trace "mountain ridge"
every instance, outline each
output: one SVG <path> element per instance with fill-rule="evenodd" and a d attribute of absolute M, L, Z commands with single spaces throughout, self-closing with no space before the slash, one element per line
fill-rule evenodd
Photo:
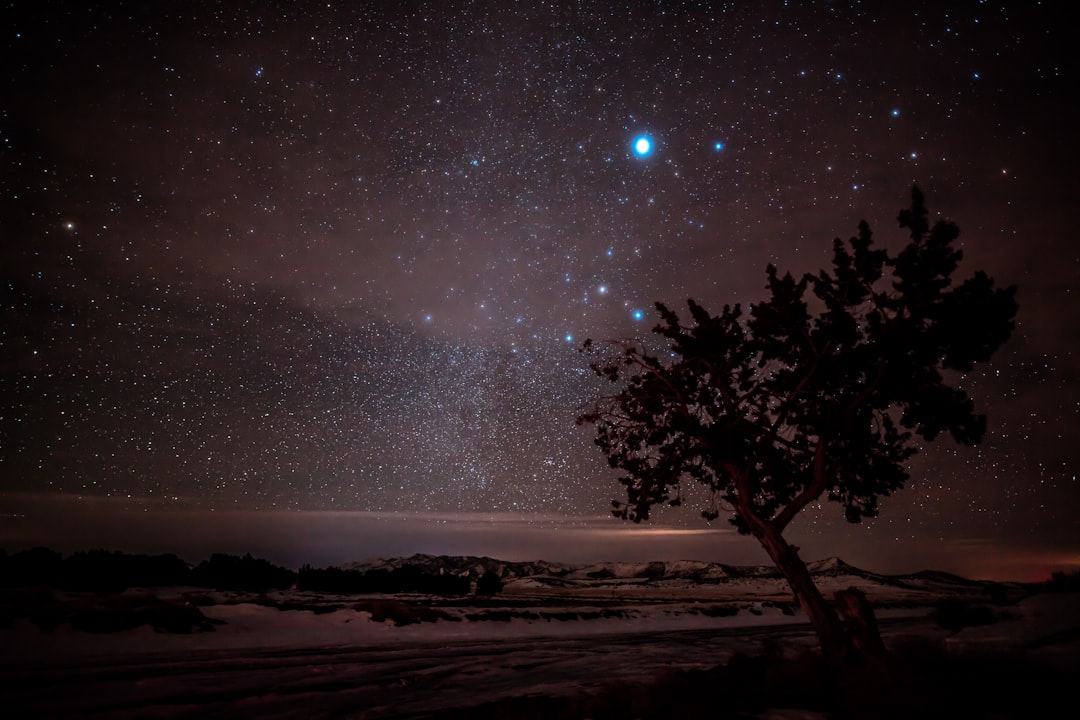
<path fill-rule="evenodd" d="M 508 561 L 488 556 L 459 555 L 436 555 L 417 553 L 410 556 L 380 557 L 337 565 L 340 570 L 364 572 L 379 570 L 389 571 L 406 567 L 429 574 L 440 575 L 450 574 L 475 580 L 486 574 L 494 574 L 505 582 L 514 580 L 561 581 L 570 583 L 587 582 L 618 582 L 657 583 L 677 581 L 703 585 L 750 579 L 784 580 L 777 567 L 765 565 L 731 565 L 717 562 L 688 560 L 672 561 L 611 561 L 587 563 L 567 563 L 542 560 Z M 912 573 L 886 574 L 862 569 L 848 563 L 835 555 L 827 558 L 807 562 L 808 569 L 815 579 L 836 582 L 848 578 L 901 589 L 922 590 L 955 586 L 971 589 L 992 588 L 1008 584 L 995 581 L 969 579 L 950 573 L 928 569 Z"/>

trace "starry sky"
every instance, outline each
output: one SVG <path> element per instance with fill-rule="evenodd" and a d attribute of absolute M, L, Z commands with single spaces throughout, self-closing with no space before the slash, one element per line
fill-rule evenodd
<path fill-rule="evenodd" d="M 14 0 L 1 7 L 0 125 L 0 546 L 39 544 L 171 549 L 184 536 L 271 549 L 298 562 L 355 560 L 369 552 L 455 552 L 548 559 L 659 555 L 728 560 L 754 556 L 753 541 L 701 521 L 696 508 L 661 513 L 650 528 L 624 527 L 605 513 L 622 490 L 576 416 L 602 388 L 579 350 L 582 340 L 643 337 L 656 322 L 655 300 L 677 307 L 691 296 L 709 308 L 763 298 L 767 262 L 800 274 L 828 264 L 833 237 L 850 237 L 865 218 L 884 247 L 903 246 L 895 218 L 918 183 L 932 212 L 961 226 L 962 276 L 980 269 L 1020 289 L 1017 331 L 992 362 L 957 380 L 989 416 L 988 436 L 974 449 L 939 440 L 912 460 L 909 487 L 883 502 L 879 520 L 849 527 L 837 505 L 811 509 L 790 531 L 810 559 L 833 555 L 885 570 L 942 569 L 983 576 L 1018 577 L 1080 567 L 1080 385 L 1077 210 L 1077 61 L 1064 11 L 1028 2 L 893 3 L 449 2 L 74 3 Z"/>

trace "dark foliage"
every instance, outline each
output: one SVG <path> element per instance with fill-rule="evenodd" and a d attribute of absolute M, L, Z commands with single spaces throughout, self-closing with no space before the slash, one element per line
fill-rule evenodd
<path fill-rule="evenodd" d="M 1080 591 L 1080 569 L 1069 573 L 1062 571 L 1057 571 L 1053 572 L 1050 579 L 1045 585 L 1048 590 L 1055 592 L 1067 592 Z"/>
<path fill-rule="evenodd" d="M 220 590 L 233 590 L 264 591 L 274 589 L 288 589 L 296 582 L 297 574 L 292 570 L 274 565 L 265 559 L 255 558 L 248 554 L 241 557 L 223 554 L 213 554 L 210 559 L 202 562 L 191 571 L 190 584 Z"/>
<path fill-rule="evenodd" d="M 495 572 L 491 571 L 487 571 L 477 579 L 476 586 L 476 594 L 483 596 L 493 596 L 499 593 L 503 587 L 503 579 Z"/>
<path fill-rule="evenodd" d="M 916 451 L 915 436 L 929 442 L 945 431 L 962 444 L 978 443 L 987 423 L 965 392 L 949 384 L 949 371 L 965 372 L 991 356 L 1011 334 L 1016 311 L 1015 286 L 1000 290 L 982 271 L 957 284 L 952 277 L 963 254 L 951 245 L 960 233 L 954 224 L 939 220 L 931 229 L 921 193 L 914 189 L 911 208 L 901 211 L 899 224 L 910 231 L 911 241 L 897 256 L 873 247 L 871 229 L 863 222 L 855 238 L 834 241 L 832 269 L 798 278 L 766 268 L 768 299 L 749 308 L 726 305 L 716 317 L 690 299 L 690 326 L 661 302 L 656 305 L 662 321 L 654 329 L 668 347 L 658 355 L 634 343 L 618 342 L 612 355 L 587 340 L 586 350 L 601 355 L 591 366 L 600 375 L 623 387 L 578 418 L 596 426 L 596 443 L 621 472 L 629 501 L 615 503 L 615 515 L 637 521 L 647 520 L 654 505 L 681 503 L 680 485 L 685 479 L 701 483 L 713 493 L 714 501 L 703 514 L 716 519 L 724 506 L 738 530 L 749 533 L 755 518 L 783 529 L 800 509 L 822 496 L 841 505 L 849 521 L 876 516 L 878 498 L 901 488 L 908 477 L 905 463 Z"/>
<path fill-rule="evenodd" d="M 317 569 L 305 564 L 298 572 L 246 554 L 242 556 L 215 554 L 192 569 L 176 555 L 134 555 L 103 550 L 77 552 L 65 558 L 59 553 L 47 548 L 34 548 L 9 555 L 0 550 L 0 587 L 48 587 L 68 591 L 97 592 L 120 592 L 126 589 L 189 585 L 219 590 L 259 592 L 296 586 L 300 589 L 340 594 L 385 593 L 414 593 L 447 596 L 465 596 L 472 591 L 472 581 L 468 575 L 433 572 L 423 566 L 408 564 L 392 569 L 379 569 L 363 572 L 332 567 Z M 483 581 L 482 587 L 495 593 L 501 589 L 501 580 L 497 586 L 489 579 Z"/>
<path fill-rule="evenodd" d="M 0 584 L 6 587 L 29 587 L 36 586 L 55 587 L 62 577 L 62 568 L 63 558 L 61 554 L 50 549 L 41 547 L 37 547 L 8 556 L 6 553 L 0 558 Z"/>
<path fill-rule="evenodd" d="M 998 623 L 998 618 L 993 609 L 987 605 L 979 604 L 974 604 L 957 599 L 951 599 L 939 603 L 934 612 L 935 619 L 941 627 L 954 633 L 971 626 L 987 625 Z"/>
<path fill-rule="evenodd" d="M 377 622 L 392 622 L 396 626 L 403 626 L 421 623 L 430 623 L 439 621 L 460 622 L 460 618 L 450 615 L 441 609 L 390 599 L 377 599 L 358 603 L 352 608 L 357 611 L 368 612 L 373 620 Z"/>
<path fill-rule="evenodd" d="M 189 569 L 187 563 L 172 554 L 154 556 L 144 555 L 133 555 L 102 550 L 94 550 L 87 552 L 77 552 L 65 558 L 56 585 L 59 589 L 83 591 L 121 591 L 131 587 L 151 587 L 176 586 L 189 583 Z"/>
<path fill-rule="evenodd" d="M 296 573 L 292 570 L 274 565 L 266 560 L 253 558 L 250 554 L 240 557 L 216 554 L 193 569 L 175 554 L 149 555 L 93 550 L 74 553 L 66 557 L 50 549 L 39 547 L 9 555 L 5 552 L 0 555 L 0 587 L 51 587 L 59 590 L 89 592 L 119 592 L 129 588 L 143 588 L 191 585 L 224 590 L 261 590 L 289 588 L 295 581 Z"/>
<path fill-rule="evenodd" d="M 358 594 L 370 592 L 371 583 L 366 579 L 364 573 L 353 570 L 345 570 L 336 567 L 314 568 L 309 565 L 305 565 L 300 568 L 297 579 L 297 586 L 299 590 L 329 593 L 334 594 Z"/>
<path fill-rule="evenodd" d="M 465 614 L 465 619 L 476 622 L 492 621 L 503 622 L 517 619 L 555 621 L 562 622 L 630 617 L 626 611 L 618 609 L 605 608 L 596 610 L 530 610 L 508 609 L 494 609 Z"/>
<path fill-rule="evenodd" d="M 735 604 L 728 604 L 726 605 L 709 605 L 695 607 L 693 611 L 709 617 L 734 617 L 739 613 L 740 607 Z M 788 609 L 786 605 L 781 608 L 785 615 L 793 615 L 793 612 Z"/>
<path fill-rule="evenodd" d="M 801 510 L 822 498 L 839 504 L 850 523 L 878 515 L 878 499 L 902 488 L 908 478 L 907 462 L 920 446 L 946 432 L 963 445 L 977 444 L 985 433 L 986 419 L 951 378 L 988 359 L 1013 333 L 1016 287 L 998 288 L 984 272 L 954 283 L 962 252 L 952 246 L 960 230 L 944 219 L 931 226 L 920 190 L 913 188 L 910 207 L 899 212 L 899 226 L 909 231 L 910 241 L 896 256 L 874 246 L 870 227 L 863 221 L 855 238 L 834 241 L 832 268 L 797 278 L 766 267 L 768 298 L 747 308 L 726 305 L 714 316 L 690 298 L 688 324 L 662 303 L 655 304 L 662 321 L 653 329 L 664 347 L 656 352 L 637 342 L 616 342 L 600 347 L 587 340 L 583 349 L 596 356 L 591 369 L 620 388 L 580 415 L 577 423 L 595 425 L 595 441 L 620 476 L 628 499 L 612 501 L 615 516 L 639 522 L 648 519 L 655 505 L 681 505 L 683 481 L 704 485 L 711 499 L 701 514 L 710 521 L 725 513 L 739 532 L 753 534 L 786 577 L 814 625 L 829 662 L 835 666 L 865 654 L 820 593 L 796 549 L 782 535 Z M 874 625 L 868 606 L 861 625 Z"/>
<path fill-rule="evenodd" d="M 44 631 L 52 631 L 66 620 L 66 614 L 54 591 L 41 586 L 28 586 L 17 588 L 5 588 L 0 595 L 0 627 L 9 627 L 18 619 L 25 618 Z"/>
<path fill-rule="evenodd" d="M 133 629 L 145 625 L 152 627 L 156 632 L 178 634 L 189 634 L 196 631 L 200 632 L 213 631 L 215 623 L 221 622 L 207 619 L 197 607 L 187 605 L 152 603 L 142 607 L 131 608 L 111 607 L 93 608 L 74 613 L 68 619 L 73 629 L 84 632 L 105 634 Z"/>
<path fill-rule="evenodd" d="M 297 579 L 297 589 L 340 594 L 393 593 L 413 593 L 452 596 L 466 595 L 470 592 L 472 584 L 468 576 L 432 573 L 420 566 L 407 564 L 398 568 L 388 569 L 376 569 L 363 572 L 332 567 L 317 569 L 307 566 L 302 567 Z"/>
<path fill-rule="evenodd" d="M 182 598 L 163 599 L 150 591 L 116 593 L 99 591 L 73 593 L 67 596 L 41 586 L 20 588 L 6 588 L 0 595 L 0 626 L 6 627 L 20 619 L 26 619 L 43 631 L 51 632 L 66 621 L 75 630 L 92 633 L 109 633 L 133 629 L 145 625 L 161 633 L 187 633 L 209 631 L 222 622 L 208 618 L 193 604 Z"/>
<path fill-rule="evenodd" d="M 472 583 L 468 577 L 451 574 L 437 574 L 429 573 L 424 567 L 406 564 L 388 573 L 385 580 L 385 589 L 380 591 L 393 593 L 404 592 L 422 593 L 442 595 L 466 595 L 472 590 Z"/>

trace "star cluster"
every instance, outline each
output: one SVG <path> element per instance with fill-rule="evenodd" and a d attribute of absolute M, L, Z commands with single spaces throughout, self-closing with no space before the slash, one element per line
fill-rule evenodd
<path fill-rule="evenodd" d="M 1077 196 L 1075 60 L 1053 11 L 1025 3 L 907 4 L 879 12 L 856 4 L 584 3 L 112 3 L 107 6 L 13 2 L 3 12 L 0 209 L 3 213 L 0 432 L 6 491 L 120 496 L 208 507 L 602 513 L 619 488 L 574 415 L 600 388 L 577 349 L 583 339 L 643 336 L 653 324 L 652 304 L 752 302 L 763 294 L 765 263 L 804 273 L 827 263 L 832 240 L 867 218 L 882 244 L 903 242 L 893 220 L 915 182 L 926 192 L 931 211 L 950 215 L 963 232 L 966 265 L 1020 286 L 1021 318 L 1015 338 L 991 364 L 960 380 L 990 415 L 990 435 L 980 448 L 931 447 L 914 463 L 911 487 L 885 505 L 878 538 L 1001 536 L 1076 543 L 1080 417 L 1075 330 L 1080 320 L 1074 289 L 1080 260 L 1066 217 Z M 828 533 L 836 513 L 821 512 L 809 526 Z"/>

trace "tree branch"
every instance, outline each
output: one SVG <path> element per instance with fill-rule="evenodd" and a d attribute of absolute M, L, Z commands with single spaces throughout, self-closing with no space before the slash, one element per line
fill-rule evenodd
<path fill-rule="evenodd" d="M 782 532 L 786 527 L 802 509 L 822 495 L 827 487 L 828 475 L 826 461 L 826 444 L 825 439 L 819 436 L 813 459 L 813 480 L 786 506 L 772 519 L 771 524 L 777 532 Z"/>

